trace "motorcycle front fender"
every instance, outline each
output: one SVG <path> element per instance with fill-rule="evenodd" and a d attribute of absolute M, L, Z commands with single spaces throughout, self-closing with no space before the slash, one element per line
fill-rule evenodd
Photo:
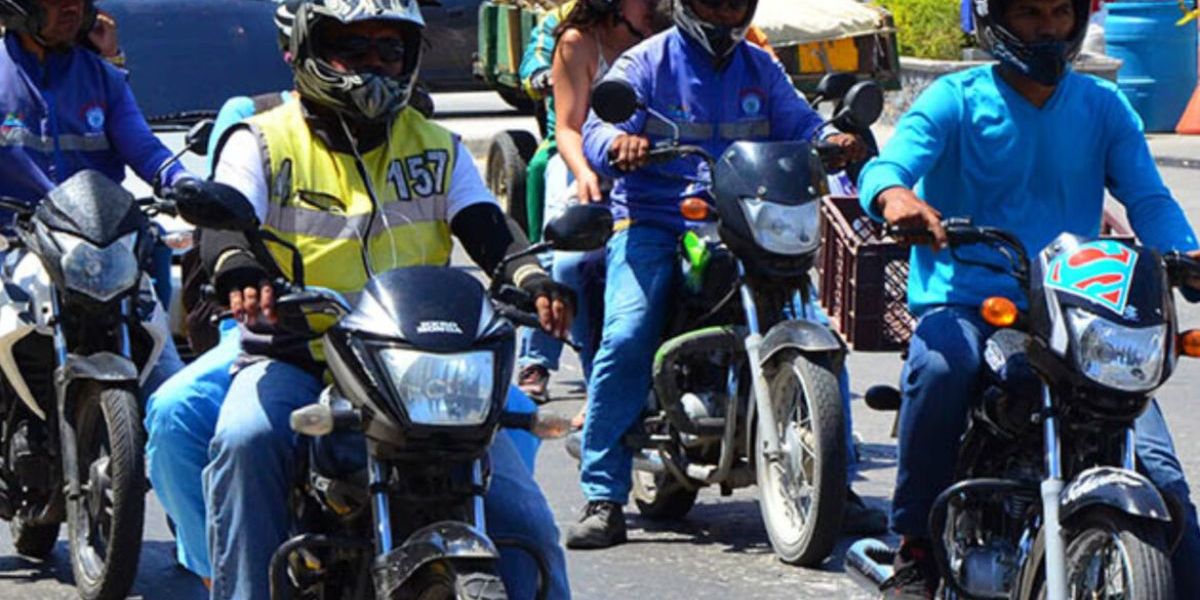
<path fill-rule="evenodd" d="M 834 362 L 839 364 L 846 354 L 846 348 L 842 340 L 827 327 L 810 321 L 800 320 L 787 320 L 776 324 L 764 336 L 760 352 L 760 364 L 765 367 L 779 351 L 791 349 L 809 353 L 827 353 L 836 355 Z"/>
<path fill-rule="evenodd" d="M 74 381 L 87 380 L 103 382 L 137 384 L 139 377 L 138 369 L 129 358 L 110 352 L 98 352 L 87 356 L 68 354 L 66 364 L 59 368 L 58 379 L 60 384 L 68 384 Z"/>
<path fill-rule="evenodd" d="M 1137 472 L 1110 466 L 1100 466 L 1085 470 L 1065 486 L 1060 497 L 1060 520 L 1066 522 L 1086 508 L 1096 506 L 1108 507 L 1133 516 L 1168 523 L 1172 522 L 1171 513 L 1162 495 L 1151 481 Z"/>
<path fill-rule="evenodd" d="M 439 560 L 489 560 L 494 561 L 499 559 L 499 553 L 491 540 L 483 533 L 466 523 L 444 521 L 429 525 L 415 532 L 398 548 L 376 558 L 373 567 L 377 597 L 393 597 L 411 577 L 425 565 Z"/>

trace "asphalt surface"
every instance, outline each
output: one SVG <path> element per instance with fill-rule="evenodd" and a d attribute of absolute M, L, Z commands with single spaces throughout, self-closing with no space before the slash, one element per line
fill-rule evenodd
<path fill-rule="evenodd" d="M 685 521 L 654 522 L 639 518 L 635 507 L 628 507 L 630 544 L 610 550 L 567 553 L 574 597 L 589 600 L 628 598 L 691 600 L 713 598 L 800 599 L 870 598 L 843 575 L 840 557 L 850 540 L 843 540 L 833 557 L 820 569 L 804 569 L 785 565 L 774 558 L 759 516 L 755 488 L 747 488 L 722 499 L 714 490 L 705 490 Z M 854 401 L 853 415 L 864 462 L 855 489 L 873 505 L 886 507 L 895 475 L 895 445 L 890 436 L 892 415 L 871 412 L 861 401 L 861 394 L 873 384 L 896 382 L 900 367 L 898 355 L 855 353 L 848 358 Z M 150 600 L 197 600 L 207 597 L 198 580 L 174 564 L 174 545 L 163 514 L 152 494 L 148 496 L 141 564 L 132 597 Z M 0 527 L 0 598 L 43 599 L 75 598 L 64 533 L 48 562 L 31 561 L 15 555 L 6 527 Z M 1200 412 L 1194 408 L 1194 391 L 1200 384 L 1200 363 L 1184 360 L 1159 395 L 1190 479 L 1200 482 Z M 533 129 L 532 120 L 505 112 L 500 100 L 484 95 L 439 95 L 438 103 L 454 114 L 444 123 L 466 137 L 485 139 L 497 130 L 517 127 Z M 561 529 L 575 520 L 582 505 L 575 464 L 565 452 L 561 441 L 546 442 L 539 456 L 536 476 L 552 506 Z M 573 355 L 568 349 L 552 384 L 550 409 L 569 417 L 582 405 L 582 374 Z M 1200 170 L 1163 166 L 1161 174 L 1185 208 L 1192 223 L 1200 224 Z M 1182 327 L 1200 326 L 1200 307 L 1180 305 L 1180 322 Z M 1200 144 L 1169 140 L 1175 157 L 1200 156 Z"/>

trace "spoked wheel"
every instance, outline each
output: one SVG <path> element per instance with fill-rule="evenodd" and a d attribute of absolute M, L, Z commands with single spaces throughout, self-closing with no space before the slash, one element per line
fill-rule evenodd
<path fill-rule="evenodd" d="M 417 600 L 507 600 L 508 596 L 504 586 L 493 566 L 485 564 L 465 563 L 456 564 L 448 561 L 438 561 L 427 566 L 414 577 L 411 594 L 401 594 L 401 598 Z"/>
<path fill-rule="evenodd" d="M 761 418 L 756 428 L 755 462 L 760 508 L 771 543 L 777 555 L 785 562 L 806 566 L 816 566 L 829 555 L 840 532 L 846 492 L 846 445 L 844 439 L 844 415 L 837 380 L 829 368 L 796 352 L 778 356 L 770 386 L 771 399 L 779 432 L 764 431 Z M 770 461 L 764 454 L 762 441 L 766 435 L 776 435 L 780 441 L 781 457 Z"/>
<path fill-rule="evenodd" d="M 521 130 L 509 130 L 497 133 L 492 139 L 488 152 L 486 167 L 486 182 L 489 189 L 497 199 L 503 211 L 515 220 L 524 231 L 528 231 L 528 220 L 526 202 L 526 171 L 528 163 L 537 149 L 537 140 L 528 132 Z"/>
<path fill-rule="evenodd" d="M 68 530 L 73 571 L 79 595 L 86 600 L 126 598 L 137 572 L 143 527 L 145 484 L 143 451 L 145 441 L 139 417 L 138 403 L 133 391 L 123 388 L 110 388 L 93 385 L 82 389 L 76 416 L 78 471 L 81 493 L 78 498 L 68 500 Z"/>
<path fill-rule="evenodd" d="M 698 489 L 689 489 L 669 473 L 653 473 L 634 469 L 632 480 L 632 495 L 640 513 L 646 517 L 658 519 L 683 519 L 694 505 L 698 494 Z"/>

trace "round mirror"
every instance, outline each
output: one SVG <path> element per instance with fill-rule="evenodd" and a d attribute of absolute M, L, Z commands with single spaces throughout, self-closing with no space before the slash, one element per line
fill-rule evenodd
<path fill-rule="evenodd" d="M 593 89 L 591 96 L 591 106 L 598 116 L 603 120 L 610 123 L 621 123 L 629 119 L 640 106 L 635 90 L 630 84 L 622 80 L 611 79 L 602 81 Z"/>
<path fill-rule="evenodd" d="M 884 99 L 882 89 L 874 81 L 863 81 L 852 86 L 845 96 L 844 105 L 847 112 L 846 119 L 853 128 L 862 129 L 868 128 L 878 119 L 882 112 Z"/>

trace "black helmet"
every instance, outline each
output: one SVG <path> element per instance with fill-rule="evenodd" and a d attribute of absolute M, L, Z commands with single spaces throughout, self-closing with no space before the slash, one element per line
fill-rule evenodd
<path fill-rule="evenodd" d="M 274 23 L 277 29 L 279 43 L 281 52 L 286 53 L 290 52 L 290 39 L 295 18 L 295 12 L 300 3 L 300 0 L 286 0 L 279 4 L 274 14 Z"/>
<path fill-rule="evenodd" d="M 745 20 L 733 27 L 717 25 L 700 19 L 689 5 L 696 0 L 674 0 L 673 18 L 676 25 L 683 34 L 693 39 L 713 57 L 715 63 L 721 64 L 730 54 L 739 42 L 744 41 L 758 4 L 758 0 L 748 0 L 748 8 Z"/>
<path fill-rule="evenodd" d="M 297 91 L 305 98 L 333 110 L 351 120 L 361 122 L 379 122 L 388 120 L 407 105 L 419 70 L 422 31 L 425 24 L 416 0 L 312 0 L 300 3 L 295 10 L 289 46 Z M 405 41 L 403 74 L 394 78 L 371 72 L 344 72 L 336 69 L 322 58 L 318 46 L 321 42 L 314 35 L 323 22 L 349 24 L 367 21 L 389 21 L 403 25 Z"/>
<path fill-rule="evenodd" d="M 979 46 L 1001 62 L 1022 74 L 1044 85 L 1051 86 L 1057 84 L 1066 73 L 1068 63 L 1078 55 L 1084 39 L 1091 10 L 1091 0 L 1071 0 L 1076 20 L 1073 30 L 1066 40 L 1023 42 L 1002 22 L 1004 12 L 1010 0 L 972 0 L 971 5 L 976 26 L 975 33 Z"/>
<path fill-rule="evenodd" d="M 40 33 L 45 23 L 45 11 L 39 0 L 0 0 L 0 26 L 6 31 L 24 33 L 32 37 L 39 43 L 44 45 Z M 84 0 L 83 17 L 81 24 L 80 31 L 89 31 L 94 27 L 97 13 L 92 0 Z"/>

